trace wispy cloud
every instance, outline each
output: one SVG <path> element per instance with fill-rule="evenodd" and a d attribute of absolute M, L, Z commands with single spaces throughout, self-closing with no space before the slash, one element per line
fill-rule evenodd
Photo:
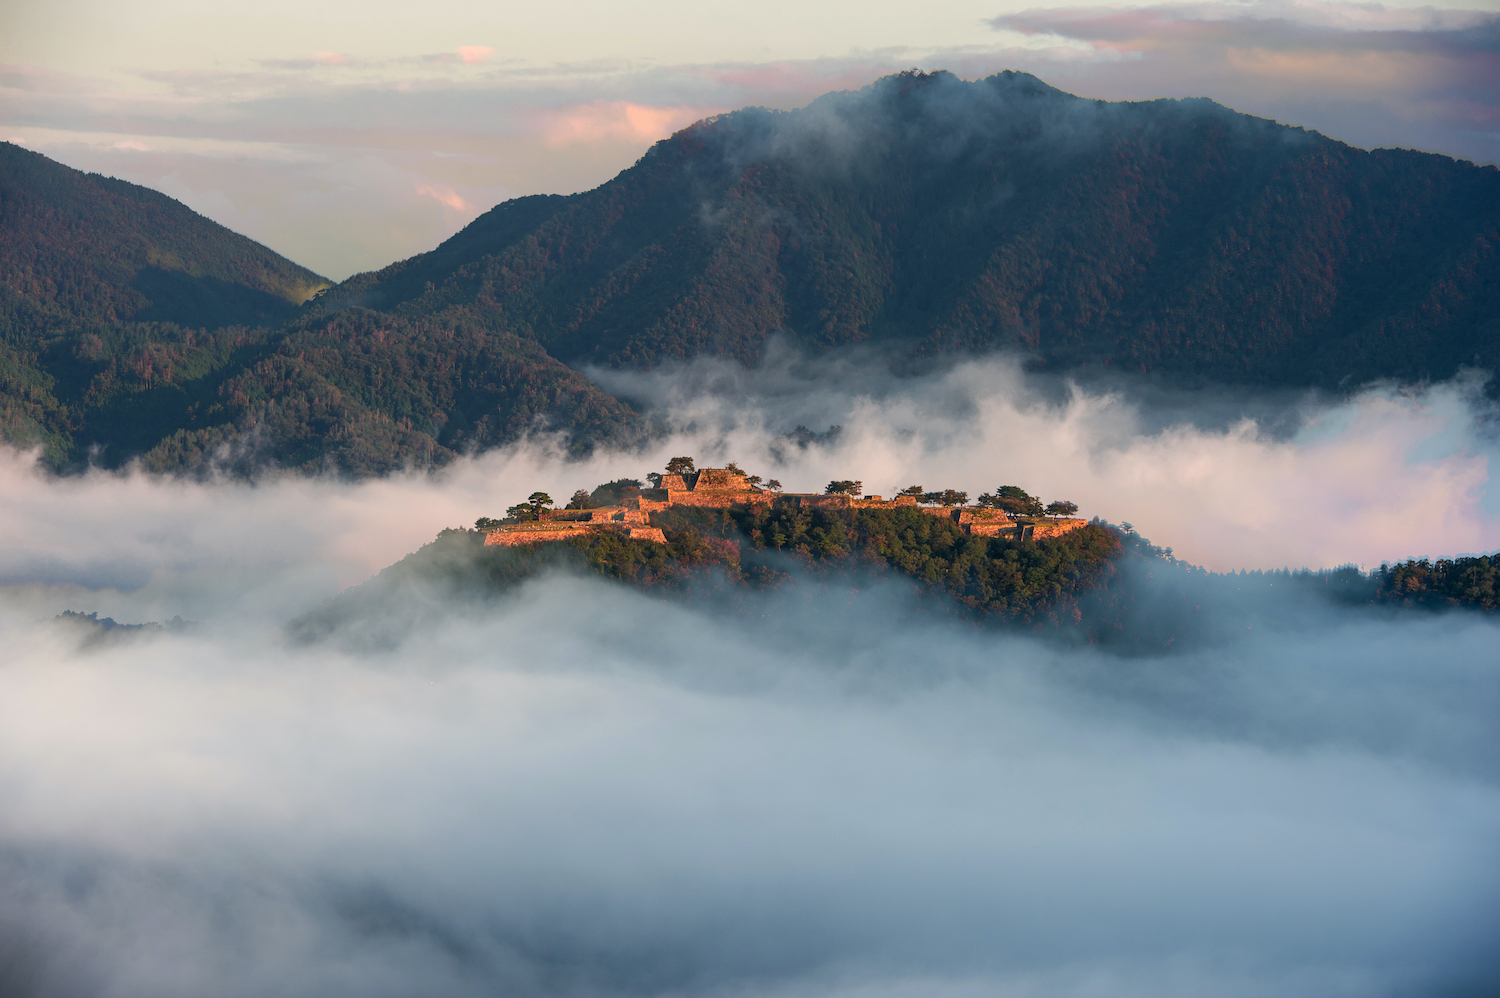
<path fill-rule="evenodd" d="M 1243 110 L 1306 125 L 1357 145 L 1407 145 L 1493 162 L 1500 153 L 1500 16 L 1472 10 L 1389 8 L 1377 4 L 1293 3 L 1241 3 L 1166 4 L 1140 8 L 1082 7 L 1040 8 L 996 17 L 989 23 L 1001 32 L 1088 46 L 1100 58 L 1062 68 L 1061 79 L 1077 85 L 1087 78 L 1105 96 L 1144 97 L 1202 94 Z"/>
<path fill-rule="evenodd" d="M 987 44 L 945 48 L 894 47 L 812 59 L 695 63 L 596 58 L 574 63 L 537 63 L 473 45 L 434 54 L 359 56 L 356 51 L 317 51 L 295 59 L 263 60 L 246 68 L 149 68 L 138 71 L 134 88 L 90 76 L 19 65 L 0 67 L 6 101 L 0 127 L 66 162 L 154 186 L 171 174 L 190 206 L 211 208 L 210 191 L 193 191 L 199 171 L 185 160 L 145 162 L 137 150 L 109 150 L 111 142 L 137 140 L 169 155 L 192 156 L 186 148 L 165 148 L 162 139 L 253 143 L 348 167 L 350 178 L 370 171 L 355 162 L 379 158 L 387 169 L 415 175 L 393 203 L 388 186 L 346 191 L 340 214 L 326 215 L 319 228 L 361 232 L 359 240 L 305 239 L 300 212 L 308 173 L 283 167 L 239 169 L 220 162 L 216 186 L 230 201 L 262 204 L 254 236 L 335 278 L 418 252 L 444 237 L 454 221 L 445 211 L 420 231 L 395 223 L 386 238 L 355 215 L 421 212 L 422 186 L 447 185 L 479 211 L 488 192 L 567 193 L 598 185 L 631 163 L 654 141 L 704 114 L 750 105 L 795 108 L 830 90 L 859 88 L 885 73 L 911 67 L 946 68 L 971 79 L 1006 68 L 1028 70 L 1066 91 L 1108 99 L 1208 96 L 1239 110 L 1309 127 L 1357 145 L 1407 145 L 1488 162 L 1500 157 L 1500 20 L 1483 12 L 1383 7 L 1377 4 L 1279 3 L 1164 4 L 1135 8 L 1086 6 L 1039 8 L 991 18 Z M 432 156 L 433 151 L 462 154 L 458 160 Z"/>
<path fill-rule="evenodd" d="M 668 136 L 677 130 L 720 109 L 681 107 L 659 107 L 623 101 L 594 101 L 587 103 L 545 109 L 537 112 L 545 142 L 550 146 L 556 147 L 574 144 L 607 142 L 650 143 Z"/>
<path fill-rule="evenodd" d="M 416 187 L 416 194 L 432 198 L 452 209 L 461 212 L 469 212 L 473 208 L 450 187 L 440 186 L 429 184 L 422 184 Z"/>

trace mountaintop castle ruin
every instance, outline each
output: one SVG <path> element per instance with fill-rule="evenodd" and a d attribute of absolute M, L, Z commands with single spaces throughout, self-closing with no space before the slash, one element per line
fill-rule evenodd
<path fill-rule="evenodd" d="M 1034 522 L 1013 517 L 1003 510 L 985 507 L 922 507 L 915 496 L 905 495 L 888 501 L 879 496 L 855 497 L 846 494 L 782 493 L 753 486 L 746 474 L 734 468 L 706 468 L 690 474 L 663 474 L 657 488 L 625 488 L 617 505 L 588 509 L 543 509 L 537 520 L 496 526 L 487 529 L 485 545 L 515 545 L 560 540 L 599 532 L 619 532 L 631 538 L 666 543 L 662 529 L 650 525 L 650 513 L 676 507 L 717 508 L 762 504 L 768 506 L 794 504 L 802 508 L 826 508 L 853 509 L 914 507 L 927 514 L 951 519 L 972 536 L 1036 539 L 1062 534 L 1084 525 L 1085 520 L 1075 518 Z"/>

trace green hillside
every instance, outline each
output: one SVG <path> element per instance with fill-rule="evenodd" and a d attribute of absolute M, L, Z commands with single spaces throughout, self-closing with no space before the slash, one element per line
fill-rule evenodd
<path fill-rule="evenodd" d="M 1066 95 L 1025 74 L 1006 73 L 968 84 L 946 73 L 886 78 L 857 93 L 832 94 L 795 113 L 750 108 L 698 123 L 653 147 L 635 166 L 593 192 L 571 198 L 523 199 L 499 207 L 434 252 L 355 281 L 308 307 L 317 310 L 356 300 L 410 315 L 460 311 L 542 344 L 560 359 L 636 367 L 712 352 L 754 363 L 769 336 L 784 331 L 812 349 L 862 342 L 888 343 L 916 357 L 1010 348 L 1056 368 L 1094 364 L 1245 384 L 1347 386 L 1378 378 L 1443 378 L 1467 363 L 1493 368 L 1500 356 L 1500 173 L 1444 157 L 1400 150 L 1361 151 L 1313 133 L 1233 112 L 1208 100 L 1107 103 Z"/>
<path fill-rule="evenodd" d="M 444 463 L 464 451 L 485 449 L 534 431 L 562 433 L 567 446 L 586 448 L 596 441 L 629 439 L 636 414 L 530 342 L 461 318 L 403 319 L 353 307 L 332 318 L 298 317 L 296 307 L 329 282 L 157 192 L 110 178 L 81 173 L 11 144 L 0 144 L 0 437 L 14 445 L 43 447 L 48 463 L 61 470 L 95 463 L 114 468 L 138 457 L 152 471 L 223 469 L 246 472 L 269 464 L 298 471 L 366 475 Z"/>
<path fill-rule="evenodd" d="M 275 325 L 291 315 L 295 307 L 331 282 L 153 190 L 95 174 L 84 174 L 11 143 L 0 142 L 0 311 L 0 335 L 12 342 L 41 330 L 65 331 L 84 325 L 118 321 L 157 321 L 204 328 L 238 325 Z"/>
<path fill-rule="evenodd" d="M 952 520 L 909 507 L 880 509 L 803 508 L 795 501 L 766 506 L 711 510 L 680 507 L 650 513 L 650 523 L 663 530 L 665 544 L 609 530 L 527 545 L 486 545 L 484 532 L 456 528 L 443 531 L 435 541 L 289 624 L 289 632 L 309 642 L 341 632 L 344 639 L 372 645 L 399 641 L 448 613 L 486 613 L 490 602 L 549 572 L 594 575 L 668 597 L 714 601 L 718 609 L 775 627 L 777 612 L 856 613 L 923 614 L 986 627 L 1018 628 L 1072 643 L 1084 642 L 1124 654 L 1180 653 L 1235 643 L 1247 634 L 1326 625 L 1332 614 L 1369 621 L 1425 612 L 1485 613 L 1496 610 L 1497 556 L 1414 561 L 1365 573 L 1356 568 L 1213 573 L 1179 560 L 1134 532 L 1099 521 L 1043 540 L 969 536 Z M 751 602 L 753 595 L 779 591 L 800 593 L 790 602 Z"/>

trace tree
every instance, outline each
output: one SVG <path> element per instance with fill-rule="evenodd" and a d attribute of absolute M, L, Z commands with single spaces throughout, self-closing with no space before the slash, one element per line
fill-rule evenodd
<path fill-rule="evenodd" d="M 661 488 L 661 483 L 664 476 L 660 473 L 653 472 L 646 474 L 646 478 L 650 483 L 652 488 Z"/>
<path fill-rule="evenodd" d="M 920 498 L 920 503 L 940 505 L 946 508 L 963 505 L 967 500 L 967 492 L 950 489 L 946 489 L 941 491 L 924 493 Z"/>
<path fill-rule="evenodd" d="M 537 513 L 530 504 L 522 503 L 507 508 L 506 512 L 506 516 L 517 520 L 521 522 L 526 522 L 538 519 Z"/>
<path fill-rule="evenodd" d="M 733 473 L 743 474 L 743 471 L 739 467 L 735 461 L 730 461 L 725 464 L 724 469 Z"/>
<path fill-rule="evenodd" d="M 527 498 L 527 503 L 531 508 L 534 514 L 533 518 L 540 519 L 540 513 L 545 509 L 550 509 L 553 504 L 552 498 L 544 492 L 534 492 Z"/>
<path fill-rule="evenodd" d="M 694 474 L 695 468 L 693 457 L 672 457 L 666 465 L 666 474 L 683 475 Z"/>
<path fill-rule="evenodd" d="M 1027 493 L 1019 487 L 1007 485 L 995 489 L 996 505 L 1013 516 L 1041 517 L 1046 515 L 1045 508 L 1039 499 Z"/>
<path fill-rule="evenodd" d="M 753 488 L 760 486 L 764 479 L 758 475 L 748 475 L 746 478 L 746 483 Z"/>
<path fill-rule="evenodd" d="M 488 531 L 501 525 L 501 521 L 487 517 L 480 517 L 475 522 L 474 529 L 481 532 Z"/>
<path fill-rule="evenodd" d="M 782 484 L 779 480 L 771 479 L 765 482 L 765 489 L 774 492 L 780 492 L 783 488 Z"/>
<path fill-rule="evenodd" d="M 594 503 L 591 498 L 591 494 L 585 490 L 579 489 L 574 492 L 569 502 L 565 508 L 576 510 L 586 510 L 594 507 Z"/>
<path fill-rule="evenodd" d="M 896 493 L 897 497 L 911 496 L 921 502 L 926 493 L 924 487 L 920 485 L 912 485 L 902 489 Z"/>
<path fill-rule="evenodd" d="M 856 497 L 862 494 L 862 481 L 836 480 L 830 482 L 825 488 L 825 494 L 832 495 L 841 494 Z"/>
<path fill-rule="evenodd" d="M 1051 503 L 1045 509 L 1046 515 L 1054 517 L 1072 517 L 1078 512 L 1078 508 L 1077 504 L 1063 500 L 1059 500 Z"/>

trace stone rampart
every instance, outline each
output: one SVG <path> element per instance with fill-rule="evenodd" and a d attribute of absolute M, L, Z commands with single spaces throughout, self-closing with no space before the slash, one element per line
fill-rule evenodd
<path fill-rule="evenodd" d="M 765 492 L 745 491 L 712 491 L 706 492 L 667 490 L 668 498 L 661 508 L 672 506 L 684 506 L 698 508 L 729 508 L 737 505 L 772 504 L 773 495 Z"/>
<path fill-rule="evenodd" d="M 692 490 L 697 493 L 708 492 L 747 492 L 752 490 L 747 477 L 743 472 L 726 469 L 703 469 L 692 484 Z"/>
<path fill-rule="evenodd" d="M 744 474 L 726 469 L 706 469 L 693 475 L 664 475 L 659 489 L 641 489 L 638 496 L 622 496 L 619 505 L 588 510 L 542 510 L 538 521 L 501 526 L 486 535 L 485 545 L 511 545 L 560 540 L 602 531 L 620 531 L 635 539 L 666 543 L 662 530 L 649 525 L 649 514 L 676 506 L 722 509 L 748 505 L 790 505 L 811 509 L 917 508 L 925 514 L 950 519 L 971 536 L 1037 539 L 1060 536 L 1086 524 L 1081 518 L 1029 523 L 1017 522 L 1002 510 L 980 507 L 947 507 L 921 506 L 915 496 L 900 496 L 888 501 L 879 496 L 855 497 L 839 494 L 799 493 L 773 493 L 749 487 Z"/>
<path fill-rule="evenodd" d="M 803 508 L 828 508 L 847 509 L 852 507 L 855 501 L 846 495 L 810 493 L 805 494 L 791 493 L 781 495 L 780 500 L 791 502 Z"/>
<path fill-rule="evenodd" d="M 1053 521 L 1038 522 L 1031 527 L 1028 536 L 1037 539 L 1059 536 L 1080 528 L 1086 525 L 1087 521 L 1080 519 L 1062 519 Z"/>
<path fill-rule="evenodd" d="M 529 523 L 510 525 L 488 532 L 484 542 L 486 546 L 509 546 L 549 541 L 564 540 L 573 537 L 584 536 L 596 532 L 597 528 L 588 523 L 564 523 L 548 524 Z"/>
<path fill-rule="evenodd" d="M 646 514 L 638 508 L 626 507 L 607 507 L 591 510 L 590 522 L 596 524 L 614 523 L 625 524 L 641 524 L 646 522 Z"/>

